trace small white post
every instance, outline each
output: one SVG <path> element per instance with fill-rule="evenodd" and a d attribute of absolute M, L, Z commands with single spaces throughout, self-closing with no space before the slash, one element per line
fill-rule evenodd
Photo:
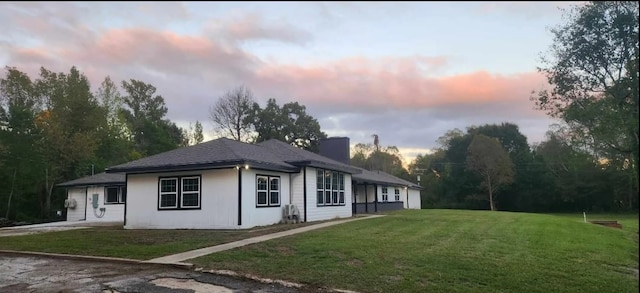
<path fill-rule="evenodd" d="M 586 213 L 587 212 L 583 212 L 583 216 L 585 224 L 587 222 Z"/>

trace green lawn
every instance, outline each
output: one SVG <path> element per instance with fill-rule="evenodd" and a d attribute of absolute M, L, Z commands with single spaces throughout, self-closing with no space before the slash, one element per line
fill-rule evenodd
<path fill-rule="evenodd" d="M 44 252 L 55 253 L 118 257 L 145 260 L 186 251 L 225 243 L 243 239 L 305 226 L 314 223 L 302 223 L 298 224 L 281 224 L 239 231 L 231 230 L 227 231 L 217 230 L 126 230 L 121 227 L 101 227 L 19 236 L 0 237 L 0 249 L 10 250 Z"/>
<path fill-rule="evenodd" d="M 447 210 L 414 210 L 390 213 L 387 217 L 352 222 L 206 256 L 188 261 L 206 268 L 231 270 L 272 278 L 289 280 L 320 287 L 329 287 L 369 292 L 612 292 L 638 292 L 638 277 L 632 270 L 638 268 L 638 215 L 621 218 L 598 218 L 604 220 L 621 220 L 624 229 L 610 228 L 583 222 L 582 215 L 552 215 L 500 212 Z"/>

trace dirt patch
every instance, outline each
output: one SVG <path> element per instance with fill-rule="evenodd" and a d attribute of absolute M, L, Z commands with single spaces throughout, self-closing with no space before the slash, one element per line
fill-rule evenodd
<path fill-rule="evenodd" d="M 295 254 L 296 253 L 295 249 L 289 246 L 278 246 L 274 249 L 277 251 L 281 254 L 286 256 L 290 256 Z"/>
<path fill-rule="evenodd" d="M 196 293 L 233 293 L 233 290 L 226 287 L 204 283 L 202 283 L 192 279 L 164 278 L 161 278 L 150 281 L 151 283 L 157 286 L 173 289 L 193 290 Z"/>
<path fill-rule="evenodd" d="M 351 259 L 347 261 L 347 265 L 353 267 L 362 267 L 364 263 L 362 260 L 356 259 Z"/>
<path fill-rule="evenodd" d="M 395 283 L 403 280 L 404 279 L 402 276 L 396 275 L 391 276 L 387 275 L 384 275 L 380 277 L 386 282 L 389 283 Z"/>

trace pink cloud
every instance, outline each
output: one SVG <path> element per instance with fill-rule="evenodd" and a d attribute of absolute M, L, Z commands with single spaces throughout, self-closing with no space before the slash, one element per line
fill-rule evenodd
<path fill-rule="evenodd" d="M 429 72 L 436 70 L 447 61 L 441 58 L 405 57 L 407 58 L 386 58 L 380 61 L 375 61 L 363 58 L 354 58 L 342 60 L 327 64 L 319 64 L 305 67 L 293 65 L 270 64 L 257 70 L 254 82 L 261 92 L 277 89 L 281 94 L 308 104 L 321 105 L 341 105 L 356 108 L 386 108 L 409 109 L 438 107 L 464 104 L 469 105 L 491 103 L 519 102 L 527 101 L 531 91 L 543 87 L 546 83 L 543 76 L 535 72 L 524 73 L 507 76 L 480 71 L 450 76 L 430 77 Z"/>
<path fill-rule="evenodd" d="M 233 42 L 238 41 L 261 40 L 273 40 L 290 43 L 303 44 L 309 41 L 312 37 L 310 33 L 295 26 L 283 20 L 276 20 L 266 21 L 261 15 L 253 13 L 249 13 L 240 16 L 221 20 L 211 21 L 206 29 L 207 33 L 215 37 L 221 38 Z"/>

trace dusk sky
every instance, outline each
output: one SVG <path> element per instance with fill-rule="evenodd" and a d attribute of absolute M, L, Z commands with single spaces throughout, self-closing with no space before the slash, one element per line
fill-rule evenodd
<path fill-rule="evenodd" d="M 61 3 L 1 2 L 0 7 L 0 63 L 27 72 L 34 80 L 41 66 L 56 72 L 67 72 L 74 65 L 89 78 L 95 91 L 106 75 L 117 81 L 136 79 L 155 85 L 169 107 L 168 118 L 185 128 L 198 119 L 204 126 L 206 140 L 213 138 L 209 109 L 224 92 L 241 85 L 249 87 L 262 107 L 268 98 L 275 98 L 279 105 L 292 101 L 301 102 L 329 136 L 348 136 L 352 144 L 373 142 L 372 134 L 378 134 L 381 146 L 396 145 L 407 161 L 438 146 L 436 140 L 448 130 L 489 123 L 511 122 L 517 124 L 530 143 L 540 142 L 552 121 L 529 100 L 532 91 L 546 87 L 546 80 L 535 68 L 541 65 L 539 57 L 552 43 L 552 35 L 548 29 L 562 23 L 562 13 L 557 7 L 569 8 L 572 2 L 345 2 L 167 2 Z"/>

